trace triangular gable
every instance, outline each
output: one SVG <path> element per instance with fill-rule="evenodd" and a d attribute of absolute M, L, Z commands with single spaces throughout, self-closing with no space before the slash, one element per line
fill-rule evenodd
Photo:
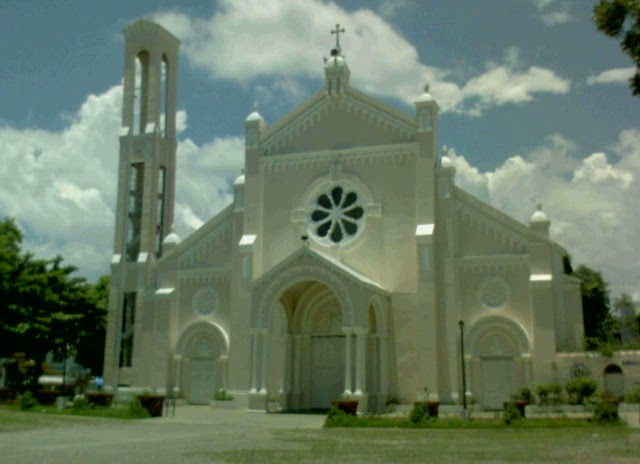
<path fill-rule="evenodd" d="M 252 282 L 252 286 L 254 289 L 271 280 L 274 276 L 295 265 L 296 261 L 302 261 L 306 258 L 310 258 L 320 266 L 325 266 L 330 268 L 337 273 L 357 284 L 362 285 L 375 292 L 383 295 L 388 296 L 389 292 L 383 287 L 363 274 L 336 260 L 311 249 L 305 247 L 298 250 L 290 255 Z"/>
<path fill-rule="evenodd" d="M 352 88 L 340 96 L 331 96 L 322 91 L 317 93 L 272 127 L 265 133 L 261 144 L 263 155 L 284 154 L 348 148 L 354 147 L 382 145 L 411 142 L 415 140 L 416 123 L 415 118 Z"/>

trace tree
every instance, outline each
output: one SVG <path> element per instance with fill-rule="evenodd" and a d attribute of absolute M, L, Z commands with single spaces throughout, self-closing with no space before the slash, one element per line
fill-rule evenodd
<path fill-rule="evenodd" d="M 73 352 L 86 345 L 89 340 L 99 340 L 104 331 L 105 307 L 99 303 L 99 291 L 91 287 L 84 278 L 73 276 L 77 269 L 73 266 L 63 265 L 61 256 L 48 260 L 36 259 L 29 253 L 22 253 L 21 248 L 23 236 L 13 220 L 4 218 L 0 225 L 0 357 L 10 357 L 22 352 L 20 358 L 32 361 L 39 367 L 47 352 L 67 353 L 69 346 Z"/>
<path fill-rule="evenodd" d="M 608 36 L 617 38 L 621 38 L 621 47 L 625 53 L 629 55 L 633 60 L 636 66 L 636 72 L 629 82 L 633 95 L 640 95 L 640 0 L 602 0 L 594 7 L 593 20 L 599 30 Z"/>
<path fill-rule="evenodd" d="M 636 348 L 640 347 L 640 317 L 636 316 L 634 310 L 634 304 L 630 295 L 623 293 L 620 296 L 614 299 L 614 307 L 619 326 L 622 344 L 625 348 Z"/>
<path fill-rule="evenodd" d="M 96 309 L 86 313 L 83 322 L 77 349 L 78 353 L 76 360 L 83 366 L 91 369 L 92 375 L 102 375 L 103 369 L 105 339 L 106 337 L 106 316 L 108 308 L 108 303 L 110 284 L 110 277 L 107 275 L 102 275 L 95 285 L 91 286 L 89 293 Z"/>
<path fill-rule="evenodd" d="M 573 274 L 581 280 L 581 290 L 583 309 L 583 315 L 585 336 L 589 342 L 587 348 L 594 349 L 596 340 L 604 342 L 608 341 L 610 334 L 607 329 L 611 321 L 609 292 L 607 284 L 600 273 L 581 264 Z"/>

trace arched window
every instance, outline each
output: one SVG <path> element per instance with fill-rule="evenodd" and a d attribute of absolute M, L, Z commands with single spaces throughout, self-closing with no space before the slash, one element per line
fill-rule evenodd
<path fill-rule="evenodd" d="M 142 51 L 136 56 L 135 65 L 134 88 L 133 117 L 133 134 L 139 134 L 144 133 L 147 120 L 148 94 L 149 86 L 149 55 L 147 51 Z"/>
<path fill-rule="evenodd" d="M 614 364 L 609 364 L 611 365 L 607 365 L 604 370 L 604 374 L 622 374 L 622 369 L 618 366 Z"/>

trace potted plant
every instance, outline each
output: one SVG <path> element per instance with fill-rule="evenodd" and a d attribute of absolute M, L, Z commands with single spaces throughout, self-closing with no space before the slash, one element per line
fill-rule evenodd
<path fill-rule="evenodd" d="M 426 408 L 429 417 L 434 418 L 438 418 L 438 413 L 440 402 L 436 400 L 429 400 L 428 389 L 427 387 L 424 387 L 422 392 L 418 394 L 418 401 L 414 402 L 414 407 L 420 404 L 424 404 Z"/>
<path fill-rule="evenodd" d="M 163 408 L 165 397 L 164 395 L 157 394 L 154 392 L 144 392 L 135 396 L 140 403 L 149 413 L 151 417 L 161 417 L 162 415 Z"/>
<path fill-rule="evenodd" d="M 279 395 L 274 394 L 270 394 L 267 400 L 267 412 L 271 413 L 280 412 L 281 412 L 283 408 L 282 408 L 280 399 Z"/>
<path fill-rule="evenodd" d="M 229 393 L 225 388 L 220 388 L 214 395 L 211 405 L 217 408 L 231 408 L 235 406 L 233 402 L 234 398 L 233 394 Z"/>
<path fill-rule="evenodd" d="M 347 395 L 342 395 L 339 399 L 333 401 L 333 406 L 342 411 L 353 416 L 357 415 L 358 401 L 350 399 Z"/>

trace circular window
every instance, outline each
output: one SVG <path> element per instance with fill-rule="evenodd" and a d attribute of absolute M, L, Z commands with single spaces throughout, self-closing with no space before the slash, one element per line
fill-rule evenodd
<path fill-rule="evenodd" d="M 510 294 L 510 288 L 507 282 L 502 277 L 493 276 L 485 279 L 479 284 L 477 292 L 480 303 L 489 308 L 496 309 L 502 307 L 508 301 Z"/>
<path fill-rule="evenodd" d="M 219 300 L 217 292 L 212 288 L 202 288 L 195 293 L 192 300 L 192 310 L 198 314 L 204 316 L 212 314 L 217 309 Z"/>
<path fill-rule="evenodd" d="M 340 185 L 333 185 L 316 193 L 311 199 L 308 209 L 308 220 L 310 232 L 320 241 L 332 244 L 343 244 L 353 239 L 362 230 L 364 219 L 364 209 L 361 204 L 360 197 L 354 189 Z"/>

